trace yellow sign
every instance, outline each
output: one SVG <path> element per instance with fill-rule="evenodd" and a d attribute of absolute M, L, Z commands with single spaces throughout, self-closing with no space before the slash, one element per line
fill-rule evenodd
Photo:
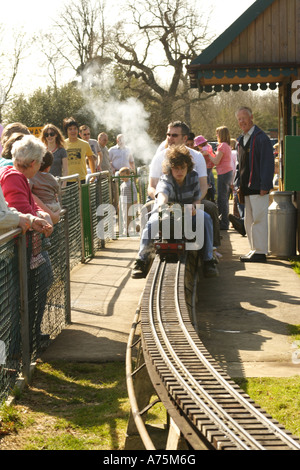
<path fill-rule="evenodd" d="M 39 137 L 41 132 L 43 128 L 44 127 L 29 127 L 29 131 L 32 132 L 30 133 L 37 137 Z"/>

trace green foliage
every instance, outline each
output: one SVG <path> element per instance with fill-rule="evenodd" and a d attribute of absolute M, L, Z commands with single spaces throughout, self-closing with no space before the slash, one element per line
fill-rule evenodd
<path fill-rule="evenodd" d="M 239 106 L 247 106 L 252 109 L 254 117 L 254 123 L 267 132 L 271 129 L 278 129 L 278 92 L 267 91 L 259 92 L 248 91 L 230 92 L 227 93 L 223 91 L 205 101 L 200 101 L 192 106 L 192 130 L 196 135 L 201 134 L 205 136 L 208 140 L 216 141 L 216 128 L 222 126 L 227 126 L 230 132 L 231 138 L 236 138 L 240 135 L 241 131 L 238 125 L 235 113 Z"/>
<path fill-rule="evenodd" d="M 12 102 L 9 108 L 4 115 L 5 122 L 21 122 L 30 127 L 37 127 L 45 125 L 47 123 L 52 123 L 62 130 L 63 120 L 65 117 L 72 116 L 78 120 L 79 124 L 86 124 L 91 126 L 93 119 L 91 114 L 85 106 L 85 98 L 75 84 L 70 83 L 59 88 L 55 88 L 48 86 L 46 90 L 38 89 L 33 94 L 28 97 L 21 95 L 15 98 Z"/>

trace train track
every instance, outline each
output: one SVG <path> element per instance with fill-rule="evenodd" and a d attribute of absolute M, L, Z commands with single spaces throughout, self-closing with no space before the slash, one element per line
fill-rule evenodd
<path fill-rule="evenodd" d="M 203 345 L 191 323 L 190 316 L 191 312 L 186 301 L 186 290 L 185 286 L 187 259 L 175 263 L 162 261 L 156 256 L 149 274 L 138 311 L 140 325 L 142 352 L 146 367 L 153 386 L 166 409 L 171 421 L 180 432 L 189 448 L 211 450 L 300 450 L 299 440 L 295 437 L 257 405 L 252 399 L 237 386 L 210 355 Z M 143 414 L 151 405 L 141 411 L 138 406 L 138 401 L 134 391 L 133 374 L 127 374 L 129 381 L 128 388 L 133 411 L 134 419 L 145 447 L 150 450 L 156 449 L 144 423 Z M 127 364 L 130 369 L 131 355 Z"/>

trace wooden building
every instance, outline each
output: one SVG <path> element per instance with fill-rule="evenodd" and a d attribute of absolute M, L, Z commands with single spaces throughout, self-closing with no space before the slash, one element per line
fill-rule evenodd
<path fill-rule="evenodd" d="M 285 183 L 284 174 L 286 162 L 286 136 L 299 136 L 298 114 L 300 99 L 300 0 L 257 0 L 225 31 L 194 60 L 188 66 L 191 86 L 205 92 L 239 90 L 278 89 L 278 138 L 280 145 L 281 177 L 281 184 L 280 189 L 285 189 Z M 299 165 L 296 161 L 295 169 L 299 168 L 299 187 L 294 188 L 297 193 L 298 207 L 300 199 L 300 140 L 296 140 L 299 144 Z"/>

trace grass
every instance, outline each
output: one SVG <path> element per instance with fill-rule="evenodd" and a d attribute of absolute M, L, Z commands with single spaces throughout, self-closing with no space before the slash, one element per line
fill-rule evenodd
<path fill-rule="evenodd" d="M 23 450 L 36 450 L 40 449 L 55 450 L 117 450 L 122 448 L 125 441 L 127 422 L 130 409 L 127 394 L 125 378 L 125 368 L 123 363 L 92 364 L 58 363 L 43 363 L 37 365 L 32 383 L 22 394 L 20 398 L 13 407 L 21 425 L 18 430 L 12 430 L 14 434 L 0 441 L 0 449 L 12 442 L 13 446 Z"/>
<path fill-rule="evenodd" d="M 127 394 L 124 363 L 85 364 L 57 362 L 55 363 L 42 363 L 37 365 L 32 383 L 21 395 L 13 406 L 3 405 L 0 410 L 0 450 L 124 450 L 130 406 Z M 278 379 L 266 378 L 236 379 L 237 383 L 263 408 L 294 434 L 300 437 L 300 377 Z M 166 413 L 162 405 L 158 404 L 151 411 L 148 421 L 154 424 L 165 422 Z"/>
<path fill-rule="evenodd" d="M 0 412 L 0 438 L 13 432 L 17 432 L 20 428 L 22 425 L 19 414 L 15 407 L 11 405 L 7 405 L 5 402 L 1 407 Z"/>
<path fill-rule="evenodd" d="M 238 384 L 249 396 L 275 419 L 276 419 L 295 435 L 300 437 L 300 397 L 299 393 L 300 387 L 300 379 L 299 375 L 294 377 L 282 378 L 278 379 L 272 378 L 255 378 L 247 379 L 243 378 L 235 380 Z"/>
<path fill-rule="evenodd" d="M 296 273 L 300 276 L 300 256 L 296 256 L 291 259 L 290 260 L 292 267 Z"/>
<path fill-rule="evenodd" d="M 258 404 L 296 436 L 300 438 L 300 397 L 299 393 L 300 387 L 300 376 L 283 378 L 258 378 L 244 379 L 246 378 L 235 379 L 236 383 Z M 300 325 L 287 325 L 288 331 L 292 342 L 300 340 Z"/>

